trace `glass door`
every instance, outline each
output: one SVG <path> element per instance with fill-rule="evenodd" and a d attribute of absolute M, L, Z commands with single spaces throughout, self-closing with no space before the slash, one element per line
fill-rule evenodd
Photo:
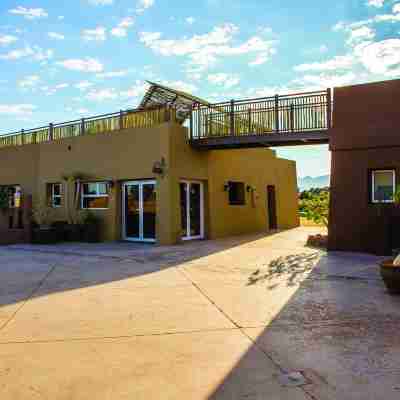
<path fill-rule="evenodd" d="M 132 181 L 123 184 L 123 205 L 122 203 L 123 214 L 122 235 L 125 240 L 154 242 L 156 238 L 156 196 L 155 181 Z"/>
<path fill-rule="evenodd" d="M 182 231 L 182 239 L 185 240 L 200 239 L 204 238 L 204 196 L 203 183 L 195 181 L 182 181 L 180 184 L 180 191 Z"/>

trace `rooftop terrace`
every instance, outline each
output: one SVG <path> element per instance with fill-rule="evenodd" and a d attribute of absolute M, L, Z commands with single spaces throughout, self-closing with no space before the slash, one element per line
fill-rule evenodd
<path fill-rule="evenodd" d="M 187 119 L 189 123 L 188 142 L 196 148 L 215 149 L 237 147 L 250 147 L 329 143 L 328 130 L 332 124 L 332 98 L 330 90 L 269 97 L 225 102 L 213 104 L 184 92 L 150 82 L 151 85 L 144 97 L 139 108 L 120 112 L 43 126 L 35 129 L 23 130 L 0 136 L 0 147 L 40 143 L 78 136 L 106 133 L 131 128 L 148 128 L 164 122 L 173 121 L 183 124 Z"/>

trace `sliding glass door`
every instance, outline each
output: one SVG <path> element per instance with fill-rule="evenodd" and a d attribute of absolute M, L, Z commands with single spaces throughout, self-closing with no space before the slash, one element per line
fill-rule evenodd
<path fill-rule="evenodd" d="M 181 219 L 182 235 L 183 240 L 201 239 L 204 238 L 204 190 L 202 182 L 192 181 L 182 181 L 180 185 Z"/>
<path fill-rule="evenodd" d="M 126 240 L 149 242 L 154 242 L 156 238 L 156 181 L 132 181 L 123 183 L 122 209 L 123 211 L 122 237 Z"/>

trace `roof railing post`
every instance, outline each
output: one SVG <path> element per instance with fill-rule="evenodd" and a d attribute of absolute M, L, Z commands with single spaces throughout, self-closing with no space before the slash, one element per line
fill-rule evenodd
<path fill-rule="evenodd" d="M 25 139 L 24 129 L 22 129 L 21 132 L 21 144 L 24 145 Z"/>
<path fill-rule="evenodd" d="M 328 129 L 332 127 L 332 101 L 331 92 L 331 88 L 329 88 L 328 87 L 326 97 L 327 95 L 327 127 Z"/>
<path fill-rule="evenodd" d="M 275 119 L 275 131 L 278 133 L 280 129 L 279 124 L 279 95 L 275 95 L 275 103 L 274 107 Z"/>
<path fill-rule="evenodd" d="M 235 101 L 232 99 L 230 102 L 230 132 L 231 136 L 234 136 L 235 134 L 235 117 L 234 113 Z"/>
<path fill-rule="evenodd" d="M 202 131 L 201 120 L 202 110 L 200 106 L 198 106 L 197 113 L 197 128 L 198 138 L 200 138 L 204 136 Z"/>
<path fill-rule="evenodd" d="M 194 137 L 193 132 L 193 105 L 191 105 L 190 110 L 190 131 L 189 133 L 190 137 L 190 141 L 193 141 L 193 135 Z"/>
<path fill-rule="evenodd" d="M 124 128 L 123 123 L 123 112 L 124 111 L 120 110 L 119 115 L 119 130 L 122 130 Z"/>
<path fill-rule="evenodd" d="M 292 102 L 290 105 L 290 127 L 291 131 L 294 131 L 294 106 Z"/>
<path fill-rule="evenodd" d="M 82 118 L 81 121 L 81 135 L 85 135 L 86 131 L 85 133 L 85 118 Z"/>
<path fill-rule="evenodd" d="M 252 114 L 251 105 L 248 109 L 248 133 L 250 136 L 252 129 Z M 255 131 L 254 133 L 256 133 Z"/>
<path fill-rule="evenodd" d="M 53 123 L 50 123 L 49 126 L 49 141 L 52 141 L 53 139 Z"/>

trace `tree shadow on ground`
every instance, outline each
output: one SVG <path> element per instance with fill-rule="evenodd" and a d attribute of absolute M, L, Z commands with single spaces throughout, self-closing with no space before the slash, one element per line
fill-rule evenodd
<path fill-rule="evenodd" d="M 286 282 L 287 286 L 294 286 L 300 283 L 300 281 L 304 274 L 310 272 L 314 267 L 316 262 L 321 255 L 321 251 L 316 251 L 312 253 L 302 253 L 278 258 L 271 261 L 267 267 L 267 271 L 263 273 L 262 269 L 258 269 L 249 276 L 247 286 L 271 282 L 271 284 L 266 287 L 271 290 L 278 286 L 278 283 L 272 284 L 273 281 L 279 278 L 286 277 Z"/>

